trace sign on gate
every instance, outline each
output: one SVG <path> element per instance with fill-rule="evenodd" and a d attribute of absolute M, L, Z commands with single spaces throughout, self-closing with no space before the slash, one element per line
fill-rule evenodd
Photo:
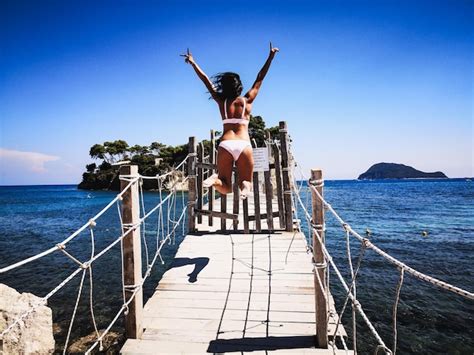
<path fill-rule="evenodd" d="M 254 148 L 253 150 L 254 164 L 254 171 L 257 172 L 261 172 L 268 171 L 269 169 L 269 161 L 268 148 L 264 147 L 265 148 Z"/>

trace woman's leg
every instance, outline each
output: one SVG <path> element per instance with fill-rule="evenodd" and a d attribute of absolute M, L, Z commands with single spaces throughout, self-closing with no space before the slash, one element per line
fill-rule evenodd
<path fill-rule="evenodd" d="M 245 148 L 243 152 L 240 154 L 239 158 L 236 163 L 237 168 L 238 172 L 238 180 L 239 186 L 241 190 L 241 198 L 245 199 L 250 192 L 252 187 L 251 183 L 253 175 L 254 160 L 253 159 L 252 149 L 250 146 Z"/>
<path fill-rule="evenodd" d="M 231 154 L 225 149 L 221 147 L 218 148 L 217 163 L 218 177 L 213 185 L 219 193 L 224 194 L 230 193 L 232 190 L 232 182 L 231 182 L 233 163 L 233 158 Z"/>

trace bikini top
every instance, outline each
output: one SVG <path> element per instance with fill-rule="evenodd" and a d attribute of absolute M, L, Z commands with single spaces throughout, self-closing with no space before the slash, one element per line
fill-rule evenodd
<path fill-rule="evenodd" d="M 248 120 L 245 118 L 244 118 L 246 106 L 246 101 L 244 97 L 243 99 L 243 109 L 241 118 L 228 118 L 227 115 L 226 103 L 227 99 L 224 101 L 224 107 L 225 119 L 223 120 L 223 124 L 240 124 L 247 125 L 249 124 L 249 120 Z"/>

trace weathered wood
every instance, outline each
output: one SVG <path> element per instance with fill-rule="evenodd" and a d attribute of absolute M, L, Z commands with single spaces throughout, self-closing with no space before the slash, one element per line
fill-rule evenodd
<path fill-rule="evenodd" d="M 200 210 L 202 210 L 203 202 L 203 179 L 204 169 L 199 167 L 196 168 L 197 176 L 197 204 L 196 208 Z M 197 161 L 199 162 L 203 162 L 204 158 L 204 148 L 202 142 L 198 144 L 197 149 Z M 197 223 L 202 223 L 202 215 L 197 215 Z"/>
<path fill-rule="evenodd" d="M 216 211 L 202 210 L 195 209 L 195 214 L 199 216 L 200 215 L 212 216 L 214 217 L 227 219 L 238 220 L 238 214 L 233 214 Z"/>
<path fill-rule="evenodd" d="M 222 213 L 226 214 L 227 208 L 227 196 L 224 194 L 220 194 L 221 212 Z M 224 231 L 227 229 L 226 226 L 226 219 L 225 217 L 221 217 L 221 230 Z"/>
<path fill-rule="evenodd" d="M 256 232 L 261 232 L 261 227 L 260 206 L 260 202 L 259 181 L 259 173 L 254 171 L 253 176 L 253 182 L 254 202 L 255 226 Z"/>
<path fill-rule="evenodd" d="M 249 221 L 250 221 L 249 217 L 249 213 L 248 198 L 247 198 L 242 201 L 243 209 L 243 227 L 244 233 L 249 233 Z"/>
<path fill-rule="evenodd" d="M 205 233 L 210 229 L 205 220 L 196 226 L 199 234 L 188 234 L 180 245 L 174 261 L 164 275 L 144 309 L 144 333 L 141 341 L 128 340 L 121 352 L 125 354 L 153 354 L 157 352 L 210 353 L 236 352 L 262 354 L 266 351 L 299 355 L 308 353 L 327 354 L 340 353 L 335 349 L 316 349 L 315 332 L 316 334 L 314 291 L 314 278 L 312 256 L 306 252 L 305 236 L 299 232 L 280 232 L 269 235 L 256 235 L 241 233 Z M 327 301 L 332 314 L 328 321 L 328 334 L 334 334 L 338 321 L 333 300 L 330 294 Z M 348 336 L 340 323 L 337 332 L 337 336 Z M 249 213 L 253 214 L 254 206 L 249 199 Z M 266 201 L 261 201 L 264 210 Z M 266 220 L 261 223 L 266 229 Z M 233 202 L 229 201 L 230 209 Z"/>
<path fill-rule="evenodd" d="M 140 208 L 138 180 L 123 194 L 122 207 L 122 220 L 124 233 L 126 233 L 131 229 L 133 230 L 124 237 L 122 245 L 123 256 L 124 282 L 127 285 L 136 285 L 142 282 L 141 244 L 140 235 Z M 127 338 L 137 339 L 142 337 L 143 329 L 143 293 L 141 288 L 136 294 L 134 298 L 129 305 L 129 311 L 125 318 L 125 330 Z M 138 177 L 138 166 L 134 165 L 125 165 L 120 167 L 120 175 L 131 177 Z M 122 192 L 130 182 L 122 179 L 120 182 Z M 127 290 L 124 297 L 128 301 L 134 292 Z"/>
<path fill-rule="evenodd" d="M 197 154 L 196 143 L 196 137 L 189 137 L 188 146 L 188 150 L 189 154 L 188 159 L 188 212 L 188 230 L 192 233 L 195 229 L 195 216 L 194 212 L 196 196 L 196 158 Z"/>
<path fill-rule="evenodd" d="M 281 162 L 282 172 L 284 205 L 285 213 L 285 221 L 286 231 L 293 231 L 293 210 L 291 192 L 291 186 L 289 168 L 289 142 L 287 130 L 287 125 L 285 121 L 280 121 L 279 126 L 281 153 Z"/>
<path fill-rule="evenodd" d="M 273 217 L 273 208 L 272 204 L 273 196 L 273 187 L 271 181 L 271 173 L 269 169 L 268 171 L 264 171 L 264 186 L 265 190 L 266 208 L 266 213 L 267 225 L 269 230 L 273 230 L 274 229 L 273 220 L 272 215 Z M 269 155 L 270 157 L 270 153 L 269 151 Z"/>
<path fill-rule="evenodd" d="M 233 189 L 233 214 L 239 215 L 239 192 L 238 175 L 238 171 L 234 172 Z M 233 228 L 235 232 L 238 228 L 238 218 L 237 220 L 233 220 Z"/>
<path fill-rule="evenodd" d="M 211 144 L 210 145 L 209 160 L 210 164 L 214 164 L 216 162 L 215 155 L 215 134 L 214 130 L 210 130 L 210 140 Z M 211 186 L 209 189 L 208 196 L 208 202 L 209 210 L 212 211 L 213 209 L 214 202 L 215 196 L 215 191 L 214 187 Z M 209 214 L 208 224 L 209 226 L 213 226 L 213 216 Z M 213 172 L 213 170 L 209 169 L 208 170 L 208 175 L 210 176 Z"/>
<path fill-rule="evenodd" d="M 285 222 L 285 213 L 283 199 L 283 190 L 281 174 L 280 149 L 279 151 L 277 144 L 273 144 L 272 146 L 274 161 L 275 171 L 276 183 L 277 193 L 277 197 L 279 216 L 279 227 L 283 229 L 286 227 Z"/>
<path fill-rule="evenodd" d="M 267 219 L 267 213 L 264 213 L 259 215 L 259 219 Z M 256 216 L 254 215 L 249 215 L 249 221 L 256 221 Z M 273 218 L 278 217 L 280 215 L 278 211 L 272 212 Z"/>
<path fill-rule="evenodd" d="M 313 232 L 313 256 L 316 267 L 314 280 L 315 286 L 316 330 L 316 335 L 319 347 L 323 348 L 327 348 L 328 344 L 328 336 L 327 332 L 328 324 L 328 310 L 324 295 L 326 294 L 327 290 L 326 268 L 325 259 L 321 243 L 322 243 L 325 244 L 324 225 L 324 206 L 321 200 L 317 197 L 316 193 L 312 190 L 312 219 L 315 227 L 321 239 L 320 243 L 316 232 Z M 311 169 L 311 175 L 310 184 L 316 187 L 317 191 L 323 196 L 323 188 L 322 171 L 318 169 Z M 317 275 L 319 275 L 323 288 L 322 290 Z"/>

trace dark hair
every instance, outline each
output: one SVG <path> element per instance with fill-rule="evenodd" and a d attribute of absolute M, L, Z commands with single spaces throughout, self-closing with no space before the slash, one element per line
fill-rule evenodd
<path fill-rule="evenodd" d="M 215 90 L 218 96 L 222 99 L 234 99 L 242 94 L 243 87 L 242 83 L 238 74 L 231 72 L 225 72 L 217 74 L 211 78 Z"/>

